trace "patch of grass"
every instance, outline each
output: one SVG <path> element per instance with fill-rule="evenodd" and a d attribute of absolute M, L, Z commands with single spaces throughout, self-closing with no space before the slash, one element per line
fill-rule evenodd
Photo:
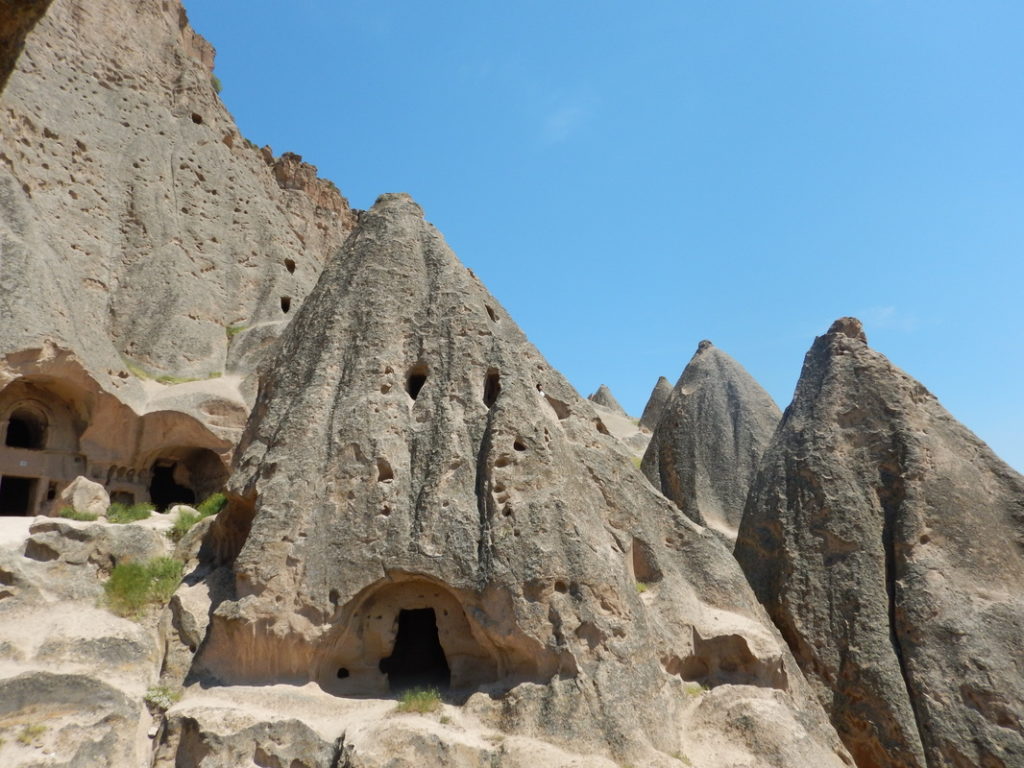
<path fill-rule="evenodd" d="M 687 766 L 693 766 L 692 761 L 684 754 L 680 752 L 677 752 L 672 755 L 675 759 Z"/>
<path fill-rule="evenodd" d="M 173 385 L 220 378 L 223 374 L 221 371 L 215 371 L 204 377 L 181 377 L 170 375 L 161 375 L 156 377 L 155 382 L 166 385 Z"/>
<path fill-rule="evenodd" d="M 684 693 L 688 696 L 694 697 L 699 696 L 708 691 L 708 688 L 700 683 L 694 682 L 686 682 L 683 687 Z"/>
<path fill-rule="evenodd" d="M 441 706 L 441 694 L 436 688 L 429 688 L 415 687 L 402 693 L 397 708 L 397 712 L 426 714 L 438 710 Z"/>
<path fill-rule="evenodd" d="M 155 508 L 151 503 L 144 502 L 128 505 L 118 502 L 110 504 L 106 514 L 107 519 L 109 523 L 124 524 L 145 519 L 149 517 Z"/>
<path fill-rule="evenodd" d="M 222 83 L 220 78 L 215 74 L 211 73 L 210 78 L 211 84 L 215 92 L 219 95 L 222 90 Z"/>
<path fill-rule="evenodd" d="M 98 519 L 97 513 L 80 512 L 69 506 L 65 506 L 60 509 L 59 513 L 59 517 L 78 521 L 94 521 Z"/>
<path fill-rule="evenodd" d="M 242 332 L 248 329 L 248 325 L 233 325 L 225 327 L 226 334 L 228 339 L 231 339 Z M 255 145 L 252 146 L 255 148 Z"/>
<path fill-rule="evenodd" d="M 122 362 L 129 373 L 140 379 L 149 380 L 153 378 L 145 369 L 130 361 L 126 358 L 122 358 Z"/>
<path fill-rule="evenodd" d="M 30 746 L 47 730 L 46 726 L 38 724 L 29 724 L 24 726 L 17 738 L 18 742 L 26 746 Z"/>
<path fill-rule="evenodd" d="M 631 459 L 634 466 L 638 469 L 640 469 L 642 464 L 642 457 L 633 456 Z"/>
<path fill-rule="evenodd" d="M 635 585 L 636 592 L 641 594 L 647 592 L 650 586 L 646 583 L 641 581 L 637 581 Z"/>
<path fill-rule="evenodd" d="M 166 711 L 175 703 L 181 699 L 182 694 L 180 690 L 161 685 L 155 685 L 147 689 L 144 699 L 147 703 L 162 711 Z"/>
<path fill-rule="evenodd" d="M 179 509 L 176 520 L 166 535 L 174 541 L 180 541 L 191 528 L 202 519 L 218 514 L 226 506 L 228 499 L 223 493 L 214 493 L 198 505 L 195 510 Z"/>
<path fill-rule="evenodd" d="M 180 582 L 184 565 L 181 561 L 165 557 L 161 557 L 144 562 L 130 562 L 118 564 L 113 570 L 104 587 L 107 604 L 113 612 L 125 617 L 137 617 L 148 604 L 163 604 L 168 601 Z"/>

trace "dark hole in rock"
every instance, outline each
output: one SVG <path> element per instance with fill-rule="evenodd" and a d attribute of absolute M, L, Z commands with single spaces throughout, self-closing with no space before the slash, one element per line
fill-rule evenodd
<path fill-rule="evenodd" d="M 545 395 L 546 400 L 559 420 L 564 420 L 569 416 L 570 412 L 569 406 L 567 404 L 548 395 Z"/>
<path fill-rule="evenodd" d="M 391 509 L 387 506 L 383 506 L 381 510 L 381 515 L 385 516 L 389 516 L 391 513 Z"/>
<path fill-rule="evenodd" d="M 202 116 L 197 113 L 191 113 L 191 120 L 196 124 L 202 124 L 203 120 Z"/>
<path fill-rule="evenodd" d="M 426 381 L 429 370 L 426 364 L 422 363 L 418 363 L 409 370 L 407 377 L 406 388 L 409 395 L 416 400 Z"/>
<path fill-rule="evenodd" d="M 344 679 L 348 678 L 350 674 L 348 669 L 342 667 L 337 670 L 337 679 Z"/>
<path fill-rule="evenodd" d="M 384 457 L 380 457 L 376 460 L 377 470 L 377 482 L 386 482 L 394 480 L 394 472 L 389 462 Z"/>
<path fill-rule="evenodd" d="M 400 692 L 416 686 L 449 688 L 451 675 L 447 660 L 439 640 L 435 612 L 433 608 L 400 610 L 398 620 L 398 631 L 392 655 L 379 661 L 379 669 L 388 676 L 389 687 L 392 692 Z"/>
<path fill-rule="evenodd" d="M 497 322 L 497 316 L 493 308 L 488 305 L 485 305 L 485 308 L 492 322 Z"/>
<path fill-rule="evenodd" d="M 637 582 L 648 584 L 656 583 L 662 580 L 663 574 L 658 566 L 651 547 L 645 542 L 634 537 L 632 543 L 631 551 L 633 574 Z"/>
<path fill-rule="evenodd" d="M 289 313 L 291 306 L 291 297 L 287 296 L 282 296 L 280 299 L 280 305 L 283 313 Z"/>
<path fill-rule="evenodd" d="M 285 258 L 284 263 L 286 269 L 290 274 L 294 273 L 296 268 L 296 264 L 294 260 L 289 258 Z"/>
<path fill-rule="evenodd" d="M 568 592 L 568 585 L 563 581 L 560 580 L 555 582 L 554 587 L 555 591 L 565 594 L 564 593 Z"/>
<path fill-rule="evenodd" d="M 521 438 L 516 438 L 513 445 L 514 450 L 522 452 L 528 448 L 525 443 Z"/>
<path fill-rule="evenodd" d="M 57 494 L 57 484 L 54 482 L 49 482 L 46 497 L 48 501 L 52 501 L 56 498 Z"/>
<path fill-rule="evenodd" d="M 500 374 L 496 368 L 490 368 L 487 372 L 484 385 L 483 401 L 488 408 L 492 407 L 496 401 L 501 391 Z"/>
<path fill-rule="evenodd" d="M 35 513 L 32 508 L 35 489 L 36 479 L 20 477 L 6 476 L 0 478 L 0 516 L 27 516 Z"/>
<path fill-rule="evenodd" d="M 334 604 L 336 607 L 340 599 L 340 595 L 337 589 L 331 589 L 329 593 L 329 599 L 333 606 Z"/>
<path fill-rule="evenodd" d="M 46 424 L 41 417 L 27 410 L 19 409 L 10 416 L 5 440 L 6 446 L 37 450 L 45 448 Z"/>
<path fill-rule="evenodd" d="M 157 463 L 152 468 L 152 477 L 149 488 L 150 500 L 157 509 L 162 511 L 175 504 L 194 504 L 196 500 L 194 490 L 175 481 L 174 474 L 176 463 L 163 464 Z"/>
<path fill-rule="evenodd" d="M 595 417 L 594 422 L 595 426 L 598 432 L 605 435 L 610 435 L 610 433 L 605 425 L 601 419 Z"/>

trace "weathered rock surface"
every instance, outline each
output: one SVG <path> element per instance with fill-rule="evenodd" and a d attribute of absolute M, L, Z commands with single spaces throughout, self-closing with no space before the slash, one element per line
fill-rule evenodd
<path fill-rule="evenodd" d="M 672 754 L 693 749 L 700 765 L 843 765 L 845 755 L 785 647 L 717 536 L 691 522 L 649 485 L 588 404 L 545 361 L 405 195 L 385 195 L 368 212 L 285 333 L 280 352 L 261 388 L 229 487 L 232 501 L 213 524 L 206 547 L 233 568 L 235 595 L 217 604 L 192 677 L 209 685 L 315 684 L 336 697 L 384 696 L 420 679 L 440 685 L 490 727 L 581 754 L 662 766 L 679 764 Z M 451 765 L 482 765 L 480 754 L 462 757 L 453 747 Z M 410 658 L 404 648 L 433 647 L 431 656 Z M 353 748 L 374 754 L 369 736 Z M 392 765 L 353 758 L 350 765 Z M 528 759 L 507 759 L 500 765 L 527 765 Z"/>
<path fill-rule="evenodd" d="M 757 593 L 786 638 L 860 767 L 1024 766 L 1024 672 L 1020 663 L 1024 655 L 1024 480 L 946 412 L 931 393 L 868 346 L 859 321 L 844 317 L 816 340 L 807 355 L 796 393 L 765 455 L 747 504 L 735 552 Z"/>
<path fill-rule="evenodd" d="M 110 504 L 109 495 L 102 484 L 94 482 L 83 476 L 78 476 L 60 494 L 60 499 L 77 512 L 99 516 L 105 514 Z"/>
<path fill-rule="evenodd" d="M 0 92 L 5 85 L 23 48 L 25 37 L 46 11 L 52 0 L 0 0 Z"/>
<path fill-rule="evenodd" d="M 589 400 L 612 411 L 628 417 L 628 415 L 625 410 L 618 402 L 609 388 L 602 383 L 595 392 L 588 396 Z"/>
<path fill-rule="evenodd" d="M 684 370 L 655 428 L 641 465 L 645 475 L 690 518 L 717 531 L 731 543 L 735 540 L 748 490 L 762 455 L 781 417 L 780 411 L 766 391 L 732 357 L 705 340 L 700 343 L 696 352 Z"/>
<path fill-rule="evenodd" d="M 0 249 L 4 257 L 0 282 L 0 386 L 27 375 L 61 376 L 47 363 L 70 354 L 101 395 L 110 394 L 138 415 L 169 408 L 186 412 L 214 431 L 241 430 L 254 392 L 245 384 L 281 329 L 315 283 L 326 256 L 341 246 L 356 217 L 335 187 L 293 153 L 278 158 L 246 141 L 218 98 L 211 77 L 214 49 L 191 29 L 179 1 L 56 0 L 26 38 L 24 49 L 0 97 Z M 0 69 L 15 49 L 17 34 L 48 5 L 34 1 L 0 15 Z M 190 396 L 167 398 L 165 391 L 193 378 Z M 261 327 L 258 343 L 240 338 L 253 326 Z M 236 339 L 246 345 L 246 354 L 230 354 Z"/>
<path fill-rule="evenodd" d="M 673 387 L 667 378 L 661 376 L 654 387 L 642 414 L 640 420 L 640 426 L 652 432 L 656 427 L 672 394 Z"/>

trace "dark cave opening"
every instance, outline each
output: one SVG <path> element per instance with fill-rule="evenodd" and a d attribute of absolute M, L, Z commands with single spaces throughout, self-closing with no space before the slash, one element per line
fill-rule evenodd
<path fill-rule="evenodd" d="M 433 608 L 401 610 L 398 619 L 398 631 L 392 655 L 379 661 L 379 669 L 387 675 L 391 692 L 399 692 L 418 686 L 448 689 L 451 676 L 446 656 L 439 640 L 435 612 Z"/>
<path fill-rule="evenodd" d="M 191 488 L 177 483 L 174 479 L 174 471 L 176 464 L 155 464 L 152 469 L 152 477 L 149 490 L 151 503 L 161 512 L 176 504 L 194 505 L 196 501 L 195 493 Z"/>
<path fill-rule="evenodd" d="M 0 516 L 27 516 L 31 513 L 32 501 L 37 479 L 20 477 L 5 476 L 0 479 Z"/>

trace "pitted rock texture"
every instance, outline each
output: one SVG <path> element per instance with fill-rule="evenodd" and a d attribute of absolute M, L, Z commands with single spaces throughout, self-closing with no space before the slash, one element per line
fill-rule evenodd
<path fill-rule="evenodd" d="M 229 485 L 231 500 L 211 528 L 206 547 L 233 568 L 235 596 L 217 604 L 192 677 L 208 684 L 314 683 L 336 696 L 384 696 L 419 676 L 429 678 L 459 700 L 485 690 L 493 725 L 577 751 L 653 766 L 677 765 L 672 755 L 692 741 L 729 746 L 726 751 L 705 750 L 704 766 L 744 765 L 844 765 L 844 751 L 730 554 L 713 534 L 690 521 L 648 484 L 593 410 L 544 359 L 405 195 L 385 195 L 367 212 L 285 333 L 278 357 L 267 370 Z M 403 656 L 406 643 L 433 648 L 431 659 Z"/>
<path fill-rule="evenodd" d="M 653 432 L 660 420 L 667 404 L 672 395 L 673 387 L 667 378 L 661 376 L 654 387 L 642 414 L 640 420 L 640 426 Z"/>
<path fill-rule="evenodd" d="M 860 767 L 1024 766 L 1024 675 L 1022 669 L 1024 626 L 1024 480 L 946 412 L 931 393 L 868 346 L 859 322 L 845 317 L 815 341 L 807 355 L 796 393 L 766 454 L 748 500 L 735 552 L 752 585 L 786 638 Z"/>
<path fill-rule="evenodd" d="M 328 254 L 340 247 L 356 218 L 340 194 L 294 154 L 276 160 L 246 141 L 219 99 L 212 84 L 213 48 L 190 28 L 178 0 L 56 0 L 30 34 L 0 100 L 0 241 L 4 262 L 0 284 L 1 354 L 51 345 L 73 352 L 105 391 L 133 373 L 202 379 L 227 373 L 250 374 L 259 360 L 241 357 L 245 370 L 228 371 L 229 348 L 253 328 L 279 327 L 301 303 L 314 284 Z"/>
<path fill-rule="evenodd" d="M 619 403 L 610 390 L 606 385 L 602 384 L 595 392 L 588 396 L 589 400 L 614 412 L 624 416 L 628 416 L 625 410 Z"/>
<path fill-rule="evenodd" d="M 714 529 L 731 543 L 735 540 L 750 483 L 756 473 L 759 460 L 781 417 L 780 411 L 766 391 L 730 356 L 705 340 L 700 343 L 696 352 L 684 370 L 661 414 L 642 461 L 642 470 L 652 483 L 692 519 Z"/>

